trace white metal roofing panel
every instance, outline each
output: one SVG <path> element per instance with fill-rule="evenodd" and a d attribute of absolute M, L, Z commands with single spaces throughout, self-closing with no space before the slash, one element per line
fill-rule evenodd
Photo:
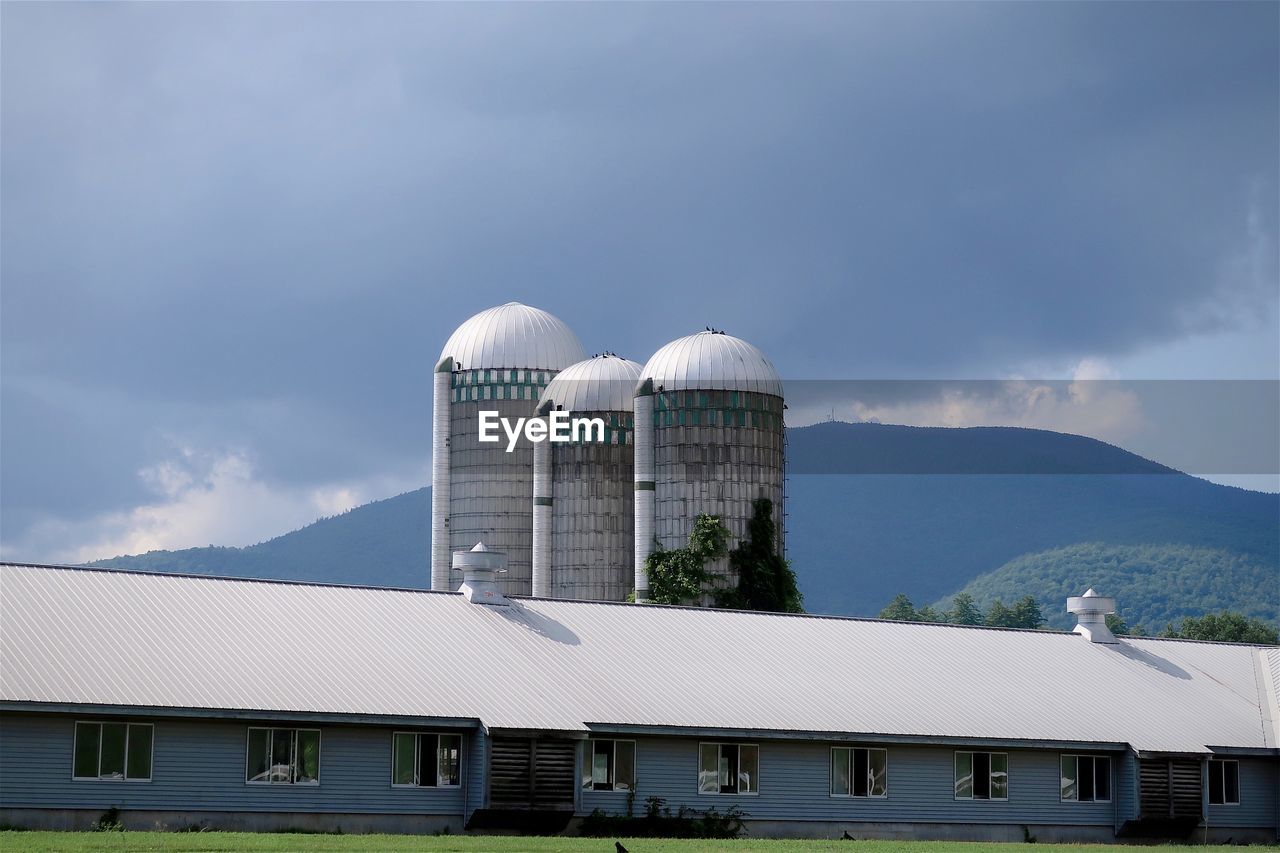
<path fill-rule="evenodd" d="M 577 337 L 565 323 L 548 312 L 516 302 L 511 302 L 479 312 L 454 330 L 442 350 L 440 358 L 453 357 L 457 369 L 468 370 L 505 368 L 560 370 L 584 359 L 585 354 Z"/>
<path fill-rule="evenodd" d="M 641 364 L 610 354 L 603 354 L 574 364 L 558 373 L 541 393 L 541 403 L 549 401 L 566 411 L 577 412 L 632 412 L 635 387 L 640 376 Z"/>
<path fill-rule="evenodd" d="M 522 599 L 507 609 L 471 604 L 456 594 L 5 565 L 0 578 L 0 698 L 7 701 L 476 718 L 493 727 L 575 730 L 594 724 L 1123 743 L 1149 751 L 1196 752 L 1213 747 L 1270 747 L 1261 711 L 1265 698 L 1255 675 L 1256 647 L 1146 639 L 1094 645 L 1078 635 L 637 605 Z"/>
<path fill-rule="evenodd" d="M 783 396 L 782 382 L 774 366 L 760 350 L 748 342 L 722 332 L 704 331 L 669 342 L 656 352 L 645 365 L 641 375 L 642 379 L 652 379 L 655 386 L 662 386 L 666 390 L 735 390 Z"/>

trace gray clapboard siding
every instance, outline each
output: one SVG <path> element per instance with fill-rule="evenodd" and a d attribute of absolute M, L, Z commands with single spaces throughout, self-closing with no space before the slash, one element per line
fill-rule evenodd
<path fill-rule="evenodd" d="M 1239 758 L 1240 805 L 1210 805 L 1208 812 L 1209 827 L 1247 827 L 1280 826 L 1280 818 L 1277 814 L 1278 781 L 1277 776 L 1280 765 L 1275 759 L 1255 758 Z"/>
<path fill-rule="evenodd" d="M 271 811 L 327 811 L 355 813 L 463 814 L 463 788 L 395 788 L 391 787 L 391 727 L 303 726 L 321 729 L 320 785 L 247 785 L 245 779 L 246 722 L 129 718 L 138 722 L 155 722 L 152 781 L 72 781 L 73 732 L 76 720 L 95 718 L 57 715 L 4 715 L 0 720 L 0 803 L 7 807 L 164 809 L 256 812 Z"/>
<path fill-rule="evenodd" d="M 747 796 L 701 795 L 697 792 L 698 739 L 637 738 L 637 787 L 634 813 L 643 815 L 645 798 L 662 796 L 674 812 L 681 804 L 701 810 L 714 807 L 721 811 L 736 804 L 752 818 L 835 821 L 886 821 L 1114 826 L 1117 803 L 1060 802 L 1058 751 L 1009 750 L 1010 793 L 1008 801 L 958 801 L 954 799 L 953 749 L 941 747 L 888 746 L 888 796 L 882 799 L 830 797 L 830 744 L 787 741 L 760 741 L 760 794 Z M 582 790 L 581 814 L 598 808 L 610 813 L 625 813 L 627 794 Z M 1120 762 L 1113 755 L 1113 775 Z"/>

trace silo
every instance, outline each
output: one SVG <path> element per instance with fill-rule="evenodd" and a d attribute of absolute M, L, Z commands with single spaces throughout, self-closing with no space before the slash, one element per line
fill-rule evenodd
<path fill-rule="evenodd" d="M 522 438 L 512 452 L 508 452 L 505 434 L 495 443 L 479 442 L 480 412 L 491 411 L 514 424 L 517 418 L 528 418 L 546 386 L 559 370 L 583 359 L 584 353 L 576 336 L 561 320 L 546 312 L 513 301 L 478 313 L 459 326 L 445 344 L 436 368 L 433 417 L 432 526 L 432 589 L 456 591 L 463 578 L 452 567 L 452 551 L 466 550 L 479 541 L 507 555 L 507 572 L 499 583 L 505 594 L 531 593 L 532 519 L 529 497 L 532 491 L 532 446 Z"/>
<path fill-rule="evenodd" d="M 634 580 L 639 600 L 647 596 L 644 560 L 651 552 L 655 538 L 662 549 L 684 548 L 696 517 L 703 512 L 719 516 L 730 532 L 730 550 L 746 535 L 756 498 L 771 499 L 779 551 L 783 548 L 784 410 L 782 382 L 771 362 L 755 346 L 723 332 L 708 330 L 670 342 L 655 353 L 643 367 L 635 398 L 635 502 Z M 736 584 L 725 558 L 707 569 L 722 576 L 726 585 Z"/>
<path fill-rule="evenodd" d="M 633 427 L 632 398 L 642 365 L 607 352 L 566 368 L 545 388 L 538 410 L 544 417 L 553 410 L 565 411 L 575 418 L 599 418 L 604 427 L 597 435 L 581 431 L 577 440 L 566 442 L 542 442 L 534 447 L 534 475 L 533 594 L 561 598 L 623 601 L 632 590 L 633 520 Z"/>

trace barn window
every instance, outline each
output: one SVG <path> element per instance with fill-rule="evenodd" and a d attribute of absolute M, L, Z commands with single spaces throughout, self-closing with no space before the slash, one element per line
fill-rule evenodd
<path fill-rule="evenodd" d="M 587 742 L 582 777 L 582 787 L 589 790 L 612 791 L 632 791 L 635 784 L 635 742 L 627 740 L 593 740 Z"/>
<path fill-rule="evenodd" d="M 1240 804 L 1239 771 L 1238 761 L 1211 759 L 1208 764 L 1209 804 L 1214 805 L 1236 805 Z"/>
<path fill-rule="evenodd" d="M 954 787 L 956 799 L 988 800 L 1008 800 L 1008 753 L 957 751 L 955 754 Z"/>
<path fill-rule="evenodd" d="M 393 736 L 393 755 L 392 786 L 453 787 L 460 784 L 461 735 L 406 732 L 395 732 Z"/>
<path fill-rule="evenodd" d="M 887 749 L 833 747 L 831 757 L 831 796 L 885 797 L 887 793 Z"/>
<path fill-rule="evenodd" d="M 73 778 L 77 780 L 150 781 L 152 773 L 153 728 L 152 724 L 96 722 L 77 722 L 75 726 L 73 752 Z"/>
<path fill-rule="evenodd" d="M 246 784 L 319 784 L 320 731 L 312 729 L 262 728 L 250 727 L 248 731 L 246 759 Z"/>
<path fill-rule="evenodd" d="M 1092 802 L 1109 802 L 1111 798 L 1110 786 L 1111 782 L 1111 759 L 1105 756 L 1062 755 L 1060 761 L 1060 800 L 1065 801 Z"/>
<path fill-rule="evenodd" d="M 759 758 L 759 745 L 727 743 L 701 743 L 699 749 L 699 794 L 758 794 Z"/>

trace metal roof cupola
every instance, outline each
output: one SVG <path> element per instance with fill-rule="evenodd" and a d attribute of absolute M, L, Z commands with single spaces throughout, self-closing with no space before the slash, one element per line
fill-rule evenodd
<path fill-rule="evenodd" d="M 1118 643 L 1117 639 L 1106 625 L 1105 616 L 1116 612 L 1116 599 L 1109 597 L 1102 597 L 1094 589 L 1090 588 L 1081 596 L 1067 598 L 1067 612 L 1077 615 L 1078 625 L 1072 630 L 1094 643 Z"/>
<path fill-rule="evenodd" d="M 453 552 L 452 568 L 461 573 L 463 580 L 459 590 L 469 602 L 497 606 L 507 606 L 509 602 L 502 593 L 497 583 L 497 575 L 506 572 L 506 556 L 499 552 L 489 550 L 483 542 L 478 542 L 469 550 Z"/>

